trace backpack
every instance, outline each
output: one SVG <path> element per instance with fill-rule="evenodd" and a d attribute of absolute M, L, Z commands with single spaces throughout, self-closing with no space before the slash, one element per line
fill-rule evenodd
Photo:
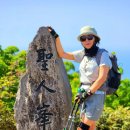
<path fill-rule="evenodd" d="M 117 59 L 116 55 L 111 53 L 109 56 L 110 60 L 111 60 L 112 66 L 110 70 L 109 71 L 107 80 L 101 88 L 100 90 L 105 90 L 105 91 L 107 95 L 114 94 L 117 96 L 118 96 L 116 93 L 116 92 L 120 85 L 121 77 L 121 73 L 118 72 L 119 68 L 117 63 Z M 96 59 L 98 66 L 100 63 L 101 56 L 104 51 L 108 52 L 107 50 L 103 49 L 99 49 L 99 50 L 96 56 Z"/>

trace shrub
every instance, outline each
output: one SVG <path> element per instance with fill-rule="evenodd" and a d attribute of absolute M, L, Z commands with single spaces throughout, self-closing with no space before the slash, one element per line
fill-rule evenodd
<path fill-rule="evenodd" d="M 104 111 L 102 115 L 97 124 L 97 130 L 130 130 L 130 107 L 126 107 L 124 108 L 121 106 L 119 106 L 116 110 L 109 107 L 105 107 Z"/>

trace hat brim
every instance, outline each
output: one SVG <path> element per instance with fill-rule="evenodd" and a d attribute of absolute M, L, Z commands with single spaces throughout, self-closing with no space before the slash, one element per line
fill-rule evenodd
<path fill-rule="evenodd" d="M 95 36 L 95 37 L 99 38 L 100 41 L 100 37 L 97 35 L 90 33 L 82 33 L 84 34 L 80 34 L 77 38 L 77 40 L 81 42 L 80 39 L 81 36 L 86 35 L 90 35 L 90 34 Z"/>

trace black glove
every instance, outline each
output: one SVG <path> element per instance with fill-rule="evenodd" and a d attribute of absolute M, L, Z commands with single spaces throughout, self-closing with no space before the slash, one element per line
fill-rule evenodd
<path fill-rule="evenodd" d="M 58 36 L 59 38 L 59 36 L 52 27 L 48 26 L 48 29 L 52 30 L 50 32 L 52 36 L 56 39 Z"/>
<path fill-rule="evenodd" d="M 86 90 L 82 88 L 78 88 L 78 92 L 75 98 L 75 102 L 79 102 L 82 97 L 82 95 L 85 91 Z"/>
<path fill-rule="evenodd" d="M 89 96 L 93 95 L 93 94 L 90 89 L 89 90 L 82 93 L 82 97 L 80 97 L 80 103 L 79 101 L 80 104 L 84 102 Z"/>

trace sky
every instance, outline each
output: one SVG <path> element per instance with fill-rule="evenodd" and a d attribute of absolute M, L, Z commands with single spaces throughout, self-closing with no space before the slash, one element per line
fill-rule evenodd
<path fill-rule="evenodd" d="M 16 0 L 0 0 L 0 44 L 4 50 L 7 46 L 17 46 L 21 50 L 28 50 L 29 45 L 33 40 L 33 39 L 37 33 L 38 29 L 43 26 L 47 26 L 49 25 L 53 27 L 59 35 L 65 52 L 71 52 L 77 50 L 82 49 L 81 43 L 77 41 L 77 37 L 80 32 L 80 28 L 87 25 L 95 27 L 101 39 L 99 47 L 107 49 L 110 52 L 116 52 L 117 57 L 119 66 L 123 68 L 124 72 L 122 78 L 122 79 L 129 78 L 130 80 L 130 53 L 129 55 L 130 49 L 130 0 L 71 0 L 24 0 L 20 1 Z M 77 71 L 79 64 L 74 62 Z"/>

